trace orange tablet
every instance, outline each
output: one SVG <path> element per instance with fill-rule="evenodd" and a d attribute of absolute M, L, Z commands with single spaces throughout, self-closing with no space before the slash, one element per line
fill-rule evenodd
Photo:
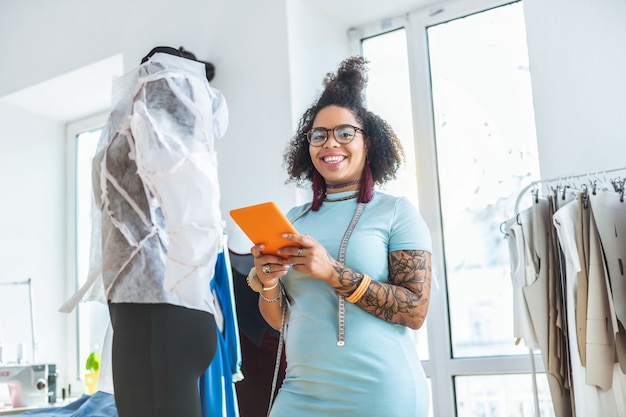
<path fill-rule="evenodd" d="M 230 210 L 230 215 L 248 237 L 255 244 L 264 244 L 265 248 L 263 252 L 267 254 L 275 254 L 278 249 L 288 246 L 296 246 L 293 242 L 283 238 L 282 234 L 286 233 L 299 234 L 276 204 L 272 201 L 259 204 Z"/>

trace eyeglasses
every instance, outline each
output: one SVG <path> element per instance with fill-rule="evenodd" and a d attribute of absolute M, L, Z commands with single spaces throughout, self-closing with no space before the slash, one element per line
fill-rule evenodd
<path fill-rule="evenodd" d="M 330 130 L 332 130 L 336 141 L 341 144 L 349 144 L 355 137 L 357 131 L 364 132 L 361 128 L 347 124 L 342 124 L 330 129 L 318 127 L 311 129 L 306 135 L 308 141 L 312 146 L 319 147 L 325 144 L 328 139 Z"/>

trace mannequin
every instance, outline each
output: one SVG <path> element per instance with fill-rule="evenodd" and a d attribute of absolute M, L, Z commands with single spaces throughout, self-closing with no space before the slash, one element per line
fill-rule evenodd
<path fill-rule="evenodd" d="M 161 417 L 178 415 L 201 417 L 198 380 L 210 364 L 216 349 L 215 303 L 210 287 L 223 236 L 214 141 L 223 136 L 229 121 L 224 96 L 208 84 L 215 71 L 211 64 L 195 60 L 195 56 L 182 48 L 156 47 L 142 60 L 140 67 L 114 82 L 113 107 L 99 142 L 93 162 L 93 182 L 94 200 L 91 260 L 89 282 L 78 293 L 85 294 L 92 285 L 92 300 L 99 289 L 109 307 L 113 330 L 112 353 L 113 383 L 119 417 Z"/>

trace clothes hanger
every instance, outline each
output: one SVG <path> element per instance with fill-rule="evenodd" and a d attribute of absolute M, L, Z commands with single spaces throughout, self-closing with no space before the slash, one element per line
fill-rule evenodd
<path fill-rule="evenodd" d="M 533 191 L 533 197 L 536 204 L 538 201 L 538 193 L 534 192 L 540 184 L 544 184 L 557 181 L 564 177 L 559 177 L 551 179 L 546 179 L 533 181 L 521 190 L 515 202 L 514 210 L 517 215 L 519 212 L 519 208 L 521 201 L 529 190 Z M 585 177 L 587 178 L 593 193 L 595 194 L 598 188 L 599 178 L 599 171 L 588 172 L 567 177 L 573 181 L 576 178 L 581 178 Z M 605 178 L 607 173 L 616 172 L 622 172 L 626 171 L 626 167 L 620 167 L 601 171 Z M 582 185 L 576 188 L 578 189 L 582 189 Z M 592 175 L 595 179 L 591 180 Z"/>

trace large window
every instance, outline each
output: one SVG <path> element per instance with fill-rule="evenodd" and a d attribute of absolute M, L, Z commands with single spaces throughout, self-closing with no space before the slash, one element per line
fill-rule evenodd
<path fill-rule="evenodd" d="M 73 196 L 72 201 L 74 209 L 71 215 L 71 220 L 74 224 L 74 249 L 73 262 L 75 266 L 70 285 L 77 290 L 86 282 L 88 276 L 90 260 L 92 196 L 92 159 L 95 153 L 102 126 L 104 122 L 104 116 L 97 116 L 86 121 L 78 122 L 67 129 L 74 163 L 73 168 Z M 109 322 L 108 310 L 105 304 L 94 301 L 80 303 L 77 307 L 77 345 L 78 354 L 76 366 L 76 379 L 82 379 L 85 370 L 84 366 L 88 355 L 92 352 L 101 353 L 106 332 Z"/>
<path fill-rule="evenodd" d="M 77 278 L 76 282 L 78 287 L 82 286 L 88 277 L 90 257 L 92 196 L 92 166 L 91 162 L 95 152 L 101 129 L 98 128 L 83 132 L 76 136 L 76 168 L 77 178 L 76 182 L 77 198 L 77 243 L 76 258 Z M 91 352 L 101 353 L 107 327 L 109 323 L 109 319 L 107 306 L 98 302 L 89 302 L 79 305 L 79 364 L 84 364 L 88 356 Z"/>
<path fill-rule="evenodd" d="M 476 357 L 527 353 L 521 346 L 513 343 L 510 273 L 507 248 L 499 231 L 500 220 L 510 217 L 516 196 L 530 180 L 539 178 L 538 161 L 523 15 L 521 3 L 515 3 L 427 28 L 441 210 L 445 248 L 445 259 L 449 298 L 453 357 Z"/>
<path fill-rule="evenodd" d="M 410 162 L 391 191 L 406 194 L 417 203 L 433 232 L 433 294 L 427 329 L 419 332 L 420 354 L 433 388 L 431 414 L 462 417 L 493 416 L 553 416 L 549 390 L 539 355 L 515 340 L 513 329 L 513 304 L 508 248 L 499 225 L 513 213 L 516 198 L 525 185 L 539 178 L 539 173 L 523 10 L 521 2 L 505 4 L 481 10 L 440 10 L 436 13 L 418 13 L 392 23 L 387 19 L 384 28 L 364 28 L 360 45 L 361 53 L 371 62 L 367 97 L 370 108 L 388 120 L 402 138 Z M 419 201 L 412 193 L 418 189 Z"/>
<path fill-rule="evenodd" d="M 383 185 L 383 191 L 396 195 L 404 195 L 417 207 L 419 206 L 417 184 L 415 173 L 416 169 L 414 154 L 415 148 L 411 111 L 411 100 L 410 91 L 407 87 L 410 83 L 406 50 L 406 37 L 403 30 L 395 30 L 384 35 L 370 38 L 363 41 L 362 45 L 364 56 L 371 58 L 369 69 L 369 79 L 367 93 L 368 108 L 387 121 L 393 128 L 401 142 L 407 158 L 406 164 L 401 167 L 395 180 Z M 423 361 L 429 358 L 427 332 L 423 331 L 416 334 L 419 355 Z"/>

